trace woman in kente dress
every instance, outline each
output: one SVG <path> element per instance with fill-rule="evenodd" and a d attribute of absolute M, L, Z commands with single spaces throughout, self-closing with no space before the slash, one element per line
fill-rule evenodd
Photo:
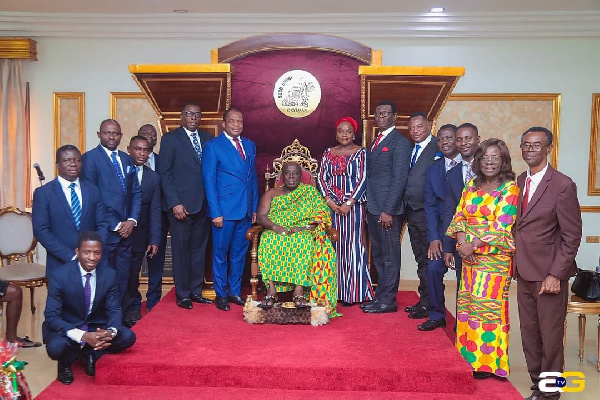
<path fill-rule="evenodd" d="M 488 139 L 482 143 L 475 155 L 472 169 L 477 176 L 466 185 L 452 221 L 447 230 L 446 234 L 456 239 L 458 251 L 463 260 L 462 275 L 457 302 L 457 336 L 456 347 L 465 360 L 471 364 L 475 378 L 482 379 L 494 375 L 506 378 L 509 374 L 508 344 L 509 340 L 509 307 L 508 300 L 512 271 L 512 259 L 515 249 L 512 228 L 516 218 L 519 189 L 515 182 L 508 148 L 502 140 Z"/>
<path fill-rule="evenodd" d="M 366 150 L 354 143 L 357 122 L 352 117 L 344 117 L 336 122 L 336 139 L 339 143 L 336 147 L 329 148 L 324 152 L 318 175 L 318 187 L 331 211 L 333 226 L 339 233 L 339 239 L 335 244 L 337 259 L 338 285 L 338 298 L 344 306 L 373 299 L 373 289 L 369 272 L 365 247 L 366 165 Z"/>
<path fill-rule="evenodd" d="M 268 287 L 267 294 L 259 305 L 263 308 L 270 308 L 278 301 L 277 292 L 294 290 L 293 300 L 296 307 L 309 307 L 304 291 L 305 287 L 310 288 L 309 300 L 319 303 L 329 302 L 331 309 L 330 317 L 338 316 L 336 309 L 337 301 L 337 292 L 336 255 L 330 240 L 327 236 L 324 227 L 331 224 L 329 210 L 318 190 L 314 186 L 301 184 L 302 169 L 297 163 L 289 162 L 282 167 L 283 186 L 270 189 L 261 198 L 257 212 L 257 222 L 265 228 L 262 234 L 258 250 L 258 260 L 263 280 Z"/>

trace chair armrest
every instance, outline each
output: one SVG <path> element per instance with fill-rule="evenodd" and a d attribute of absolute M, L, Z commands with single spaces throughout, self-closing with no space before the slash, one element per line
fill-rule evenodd
<path fill-rule="evenodd" d="M 338 231 L 334 228 L 326 224 L 324 230 L 325 228 L 326 233 L 332 242 L 337 242 L 339 237 L 339 235 Z"/>
<path fill-rule="evenodd" d="M 264 230 L 264 227 L 260 225 L 256 225 L 249 228 L 246 233 L 246 238 L 249 242 L 250 241 Z"/>

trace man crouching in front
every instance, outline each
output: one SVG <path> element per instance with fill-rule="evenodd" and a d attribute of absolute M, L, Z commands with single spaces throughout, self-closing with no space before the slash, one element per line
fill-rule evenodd
<path fill-rule="evenodd" d="M 75 259 L 54 270 L 49 277 L 45 319 L 42 328 L 43 337 L 49 357 L 58 361 L 58 380 L 65 384 L 71 384 L 74 378 L 71 368 L 72 363 L 78 358 L 82 361 L 87 375 L 95 376 L 95 363 L 105 352 L 114 353 L 131 347 L 136 339 L 134 332 L 122 325 L 122 313 L 115 278 L 115 271 L 102 265 L 97 269 L 102 256 L 102 237 L 96 232 L 88 231 L 81 234 L 78 239 Z"/>

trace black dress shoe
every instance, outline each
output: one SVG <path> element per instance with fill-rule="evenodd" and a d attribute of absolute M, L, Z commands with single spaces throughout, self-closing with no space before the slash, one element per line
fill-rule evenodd
<path fill-rule="evenodd" d="M 123 325 L 127 327 L 128 328 L 132 328 L 136 323 L 137 322 L 132 319 L 128 319 L 123 321 Z"/>
<path fill-rule="evenodd" d="M 187 298 L 185 299 L 177 300 L 177 305 L 182 308 L 187 309 L 192 309 L 193 307 L 193 305 L 191 299 Z"/>
<path fill-rule="evenodd" d="M 245 305 L 245 301 L 240 297 L 242 296 L 228 296 L 227 299 L 230 302 L 238 305 L 243 306 Z"/>
<path fill-rule="evenodd" d="M 350 307 L 354 304 L 353 303 L 342 301 L 339 303 L 344 307 Z"/>
<path fill-rule="evenodd" d="M 424 319 L 428 317 L 428 314 L 426 308 L 421 306 L 420 308 L 409 314 L 409 318 L 414 319 Z"/>
<path fill-rule="evenodd" d="M 492 376 L 492 373 L 489 372 L 473 371 L 473 375 L 474 379 L 486 379 Z"/>
<path fill-rule="evenodd" d="M 379 307 L 381 303 L 377 300 L 371 302 L 368 304 L 364 304 L 366 305 L 361 304 L 361 309 L 364 311 L 368 309 L 374 308 L 378 308 Z"/>
<path fill-rule="evenodd" d="M 68 385 L 72 383 L 74 379 L 71 367 L 65 362 L 59 359 L 58 364 L 58 369 L 57 380 L 62 383 Z"/>
<path fill-rule="evenodd" d="M 412 313 L 418 310 L 421 306 L 420 300 L 419 302 L 418 302 L 414 305 L 405 307 L 404 311 L 408 313 Z"/>
<path fill-rule="evenodd" d="M 215 300 L 215 302 L 217 309 L 224 311 L 229 311 L 230 309 L 229 303 L 228 302 L 226 298 L 217 296 Z"/>
<path fill-rule="evenodd" d="M 362 309 L 364 309 L 366 307 L 372 306 L 373 304 L 377 302 L 377 300 L 371 300 L 373 301 L 369 301 L 361 303 L 359 307 Z"/>
<path fill-rule="evenodd" d="M 193 302 L 204 304 L 212 304 L 213 302 L 213 301 L 207 298 L 200 295 L 190 295 L 190 300 Z"/>
<path fill-rule="evenodd" d="M 437 321 L 433 321 L 435 320 L 428 319 L 427 321 L 419 325 L 418 326 L 418 330 L 423 331 L 431 331 L 439 327 L 445 327 L 446 325 L 446 320 L 444 319 Z"/>
<path fill-rule="evenodd" d="M 141 320 L 142 318 L 141 313 L 138 311 L 136 311 L 132 313 L 132 315 L 131 319 L 135 322 L 137 322 Z"/>
<path fill-rule="evenodd" d="M 80 360 L 84 366 L 85 372 L 88 376 L 95 376 L 95 358 L 92 352 L 85 354 L 80 355 Z"/>
<path fill-rule="evenodd" d="M 387 304 L 382 303 L 378 303 L 378 305 L 373 307 L 365 308 L 364 307 L 363 312 L 368 313 L 386 313 L 397 312 L 397 304 L 385 305 Z"/>

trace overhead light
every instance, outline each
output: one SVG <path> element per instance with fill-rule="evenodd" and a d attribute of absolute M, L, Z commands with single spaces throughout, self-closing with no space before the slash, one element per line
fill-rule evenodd
<path fill-rule="evenodd" d="M 188 10 L 182 9 L 176 9 L 172 11 L 175 13 L 188 13 Z"/>
<path fill-rule="evenodd" d="M 444 8 L 442 7 L 433 7 L 435 8 L 431 8 L 430 12 L 435 13 L 440 13 L 444 11 Z"/>

